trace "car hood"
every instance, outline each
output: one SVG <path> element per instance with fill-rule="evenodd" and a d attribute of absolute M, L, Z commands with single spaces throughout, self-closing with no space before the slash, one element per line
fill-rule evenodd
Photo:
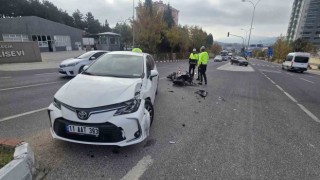
<path fill-rule="evenodd" d="M 71 80 L 58 90 L 58 91 L 55 95 L 56 99 L 70 106 L 80 108 L 88 108 L 104 106 L 118 103 L 133 99 L 135 91 L 137 85 L 142 83 L 142 79 L 119 78 L 111 77 L 93 76 L 80 74 Z"/>
<path fill-rule="evenodd" d="M 67 59 L 61 62 L 60 65 L 65 65 L 78 62 L 85 61 L 85 59 L 71 58 L 69 59 Z"/>

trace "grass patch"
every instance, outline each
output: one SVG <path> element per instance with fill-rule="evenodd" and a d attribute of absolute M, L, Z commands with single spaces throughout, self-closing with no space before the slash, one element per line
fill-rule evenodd
<path fill-rule="evenodd" d="M 14 159 L 13 158 L 15 148 L 6 146 L 0 145 L 0 169 L 10 162 L 10 161 Z"/>

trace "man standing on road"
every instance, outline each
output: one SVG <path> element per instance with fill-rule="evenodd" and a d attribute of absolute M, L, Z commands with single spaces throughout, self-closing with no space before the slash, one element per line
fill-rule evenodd
<path fill-rule="evenodd" d="M 189 61 L 189 73 L 193 80 L 195 68 L 198 62 L 198 54 L 196 53 L 196 49 L 194 48 L 192 53 L 190 54 Z"/>
<path fill-rule="evenodd" d="M 201 52 L 199 56 L 198 67 L 199 65 L 200 78 L 200 82 L 197 84 L 202 85 L 203 79 L 204 77 L 205 85 L 207 85 L 207 79 L 206 74 L 207 64 L 209 59 L 209 55 L 208 54 L 205 50 L 205 48 L 203 45 L 200 49 Z"/>

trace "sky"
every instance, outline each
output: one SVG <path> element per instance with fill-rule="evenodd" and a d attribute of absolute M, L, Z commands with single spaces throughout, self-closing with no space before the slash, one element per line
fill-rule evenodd
<path fill-rule="evenodd" d="M 213 36 L 215 41 L 230 42 L 237 42 L 242 43 L 242 38 L 227 38 L 228 31 L 229 33 L 245 37 L 247 33 L 243 29 L 249 30 L 253 11 L 253 5 L 247 2 L 242 2 L 242 0 L 163 0 L 164 3 L 170 3 L 171 6 L 179 10 L 179 24 L 184 25 L 197 25 L 203 28 L 207 33 L 211 33 Z M 281 35 L 286 35 L 286 33 L 289 21 L 293 0 L 261 0 L 256 8 L 255 17 L 253 25 L 252 36 L 253 41 L 262 41 L 271 37 L 277 37 Z M 103 24 L 106 18 L 112 28 L 116 23 L 132 17 L 133 9 L 133 0 L 48 0 L 50 1 L 60 8 L 67 11 L 71 15 L 77 8 L 84 14 L 91 11 L 96 19 L 98 19 Z M 134 0 L 136 7 L 138 4 L 139 0 Z M 253 2 L 257 2 L 259 0 L 250 0 Z"/>

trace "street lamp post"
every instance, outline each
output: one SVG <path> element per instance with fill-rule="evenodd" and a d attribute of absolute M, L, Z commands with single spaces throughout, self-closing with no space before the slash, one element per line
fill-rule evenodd
<path fill-rule="evenodd" d="M 247 30 L 242 28 L 240 30 L 246 31 L 244 32 L 246 33 L 245 40 L 246 44 L 247 43 L 248 37 L 248 31 L 249 33 L 250 29 Z M 254 29 L 253 27 L 252 29 Z M 248 48 L 248 47 L 247 46 L 247 48 Z"/>
<path fill-rule="evenodd" d="M 251 23 L 250 34 L 249 32 L 248 46 L 249 48 L 250 43 L 252 28 L 254 19 L 256 7 L 261 0 L 259 0 L 255 3 L 250 0 L 242 0 L 242 2 L 248 2 L 252 4 L 254 9 L 253 8 L 253 13 Z"/>
<path fill-rule="evenodd" d="M 132 34 L 133 37 L 132 42 L 133 40 L 132 45 L 133 43 L 133 49 L 135 45 L 135 41 L 134 43 L 135 39 L 134 26 L 134 0 L 133 1 L 133 10 L 132 23 L 132 30 L 133 36 Z"/>

